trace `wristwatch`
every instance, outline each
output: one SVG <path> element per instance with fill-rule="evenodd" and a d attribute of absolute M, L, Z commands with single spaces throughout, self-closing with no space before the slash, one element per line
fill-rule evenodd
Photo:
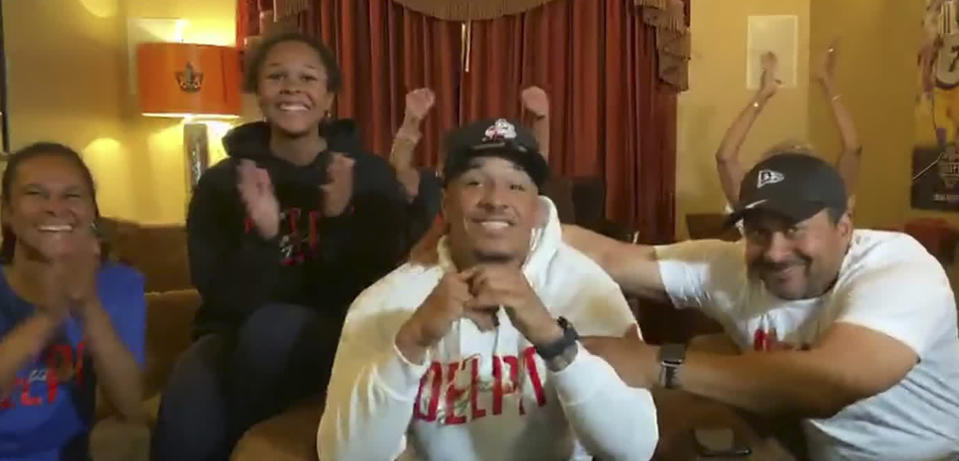
<path fill-rule="evenodd" d="M 558 317 L 557 323 L 563 331 L 563 336 L 551 343 L 542 346 L 534 345 L 535 349 L 550 370 L 555 371 L 561 370 L 570 364 L 574 360 L 578 350 L 577 346 L 578 334 L 570 322 L 563 317 Z"/>
<path fill-rule="evenodd" d="M 659 350 L 659 359 L 660 365 L 659 384 L 665 388 L 670 389 L 674 389 L 679 388 L 678 375 L 679 369 L 685 360 L 686 344 L 667 343 L 662 345 Z"/>

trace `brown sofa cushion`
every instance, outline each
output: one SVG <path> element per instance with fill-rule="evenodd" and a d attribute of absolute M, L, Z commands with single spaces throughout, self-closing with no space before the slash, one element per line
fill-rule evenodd
<path fill-rule="evenodd" d="M 144 391 L 145 399 L 161 391 L 179 356 L 191 344 L 191 327 L 195 312 L 200 303 L 200 295 L 194 290 L 179 290 L 159 293 L 147 293 L 146 364 Z"/>
<path fill-rule="evenodd" d="M 130 265 L 140 271 L 145 276 L 145 288 L 147 292 L 177 290 L 191 288 L 186 235 L 185 227 L 178 225 L 143 225 L 115 219 L 102 219 L 101 225 L 109 250 L 111 259 Z"/>
<path fill-rule="evenodd" d="M 572 195 L 572 182 L 567 178 L 559 176 L 553 176 L 545 183 L 543 194 L 550 198 L 556 207 L 559 219 L 561 223 L 573 223 L 575 220 L 575 213 Z"/>

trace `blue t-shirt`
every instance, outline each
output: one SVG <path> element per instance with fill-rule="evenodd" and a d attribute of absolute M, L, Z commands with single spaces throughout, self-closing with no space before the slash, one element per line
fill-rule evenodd
<path fill-rule="evenodd" d="M 13 388 L 7 396 L 0 396 L 0 461 L 42 461 L 87 459 L 87 438 L 95 407 L 95 379 L 90 353 L 85 349 L 82 326 L 76 318 L 69 318 L 36 360 L 19 371 Z M 142 275 L 129 267 L 108 263 L 100 270 L 97 281 L 99 298 L 120 338 L 142 368 L 144 360 L 144 344 L 146 311 Z M 4 336 L 35 312 L 37 308 L 15 295 L 0 271 L 0 337 Z"/>

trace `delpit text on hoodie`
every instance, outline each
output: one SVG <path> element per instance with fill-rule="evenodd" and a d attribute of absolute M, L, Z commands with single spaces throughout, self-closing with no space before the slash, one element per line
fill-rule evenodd
<path fill-rule="evenodd" d="M 462 361 L 444 364 L 435 360 L 431 363 L 427 372 L 422 378 L 414 405 L 413 419 L 449 425 L 461 424 L 489 416 L 499 416 L 505 411 L 513 411 L 520 415 L 526 414 L 522 398 L 509 399 L 516 407 L 504 409 L 504 400 L 519 393 L 521 388 L 520 377 L 528 376 L 538 407 L 546 406 L 547 399 L 534 357 L 536 353 L 534 347 L 528 347 L 519 355 L 492 356 L 492 381 L 481 381 L 481 356 L 475 355 Z"/>

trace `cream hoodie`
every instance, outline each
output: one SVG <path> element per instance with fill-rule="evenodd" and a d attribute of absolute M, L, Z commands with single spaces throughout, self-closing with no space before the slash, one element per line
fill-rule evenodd
<path fill-rule="evenodd" d="M 468 319 L 457 320 L 449 334 L 430 350 L 423 364 L 414 364 L 405 359 L 395 346 L 395 334 L 438 283 L 445 271 L 455 271 L 445 238 L 439 242 L 439 264 L 426 267 L 409 263 L 402 266 L 363 292 L 349 309 L 338 349 L 317 440 L 319 458 L 324 461 L 402 460 L 588 460 L 595 456 L 607 460 L 646 460 L 652 456 L 658 437 L 655 406 L 648 390 L 628 387 L 607 363 L 580 347 L 575 361 L 559 372 L 549 371 L 528 341 L 516 330 L 503 310 L 498 313 L 499 328 L 483 333 Z M 555 208 L 548 199 L 541 198 L 551 211 L 546 227 L 533 233 L 530 253 L 522 269 L 532 287 L 554 317 L 566 317 L 581 335 L 621 336 L 636 324 L 620 289 L 599 266 L 563 242 Z"/>

